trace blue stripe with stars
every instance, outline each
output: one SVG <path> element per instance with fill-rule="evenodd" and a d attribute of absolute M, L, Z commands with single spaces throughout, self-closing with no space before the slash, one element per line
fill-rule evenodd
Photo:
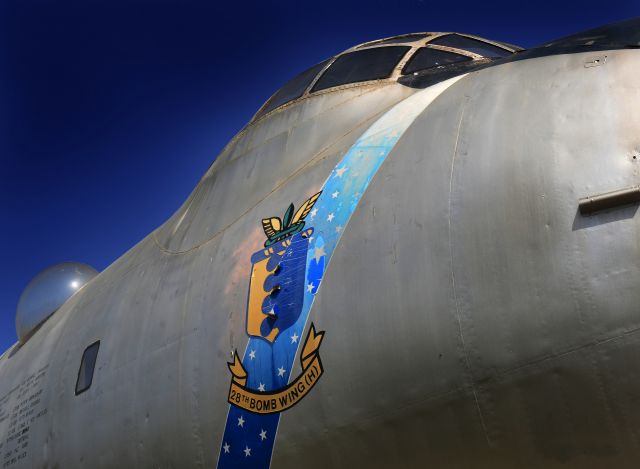
<path fill-rule="evenodd" d="M 296 322 L 289 328 L 281 332 L 274 342 L 270 343 L 260 338 L 250 337 L 242 361 L 248 374 L 247 388 L 257 391 L 272 391 L 285 387 L 288 383 L 295 359 L 313 302 L 332 254 L 348 222 L 363 194 L 379 168 L 406 130 L 421 112 L 439 95 L 462 76 L 420 91 L 396 105 L 371 126 L 348 151 L 324 184 L 321 195 L 307 218 L 306 226 L 314 228 L 306 253 L 306 275 L 302 311 Z M 276 437 L 280 414 L 255 414 L 235 406 L 230 405 L 218 459 L 218 468 L 269 468 Z M 291 243 L 307 243 L 306 239 L 296 236 Z M 294 249 L 295 254 L 290 262 L 296 262 L 298 249 Z"/>

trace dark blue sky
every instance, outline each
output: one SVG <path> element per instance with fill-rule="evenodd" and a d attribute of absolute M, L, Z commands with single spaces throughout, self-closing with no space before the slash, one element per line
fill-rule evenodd
<path fill-rule="evenodd" d="M 299 1 L 230 2 L 200 1 L 57 1 L 3 0 L 0 4 L 0 353 L 15 341 L 14 316 L 18 296 L 32 277 L 45 267 L 66 260 L 82 261 L 102 270 L 170 216 L 185 199 L 224 145 L 250 118 L 275 89 L 301 70 L 357 43 L 401 33 L 434 30 L 467 32 L 527 47 L 591 27 L 638 15 L 637 0 L 612 0 L 605 2 L 525 2 L 331 1 L 317 2 Z"/>

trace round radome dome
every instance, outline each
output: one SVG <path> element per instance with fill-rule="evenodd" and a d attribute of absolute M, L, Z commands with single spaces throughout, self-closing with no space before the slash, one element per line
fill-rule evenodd
<path fill-rule="evenodd" d="M 25 342 L 42 322 L 50 316 L 81 288 L 99 273 L 89 265 L 75 262 L 64 262 L 50 267 L 42 271 L 31 280 L 22 293 L 18 302 L 16 314 L 16 330 L 20 343 Z"/>

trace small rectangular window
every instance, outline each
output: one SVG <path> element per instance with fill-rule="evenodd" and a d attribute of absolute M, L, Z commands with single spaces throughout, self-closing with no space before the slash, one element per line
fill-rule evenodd
<path fill-rule="evenodd" d="M 100 341 L 96 341 L 96 342 L 87 347 L 83 353 L 75 389 L 75 395 L 78 395 L 88 390 L 91 386 L 100 343 Z"/>

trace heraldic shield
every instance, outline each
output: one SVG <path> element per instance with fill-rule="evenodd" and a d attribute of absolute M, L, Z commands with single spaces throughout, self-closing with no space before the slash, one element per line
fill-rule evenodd
<path fill-rule="evenodd" d="M 261 338 L 273 344 L 279 334 L 293 325 L 301 314 L 304 297 L 306 264 L 309 239 L 314 229 L 308 228 L 282 241 L 277 242 L 254 253 L 251 258 L 252 266 L 247 309 L 247 335 Z"/>

